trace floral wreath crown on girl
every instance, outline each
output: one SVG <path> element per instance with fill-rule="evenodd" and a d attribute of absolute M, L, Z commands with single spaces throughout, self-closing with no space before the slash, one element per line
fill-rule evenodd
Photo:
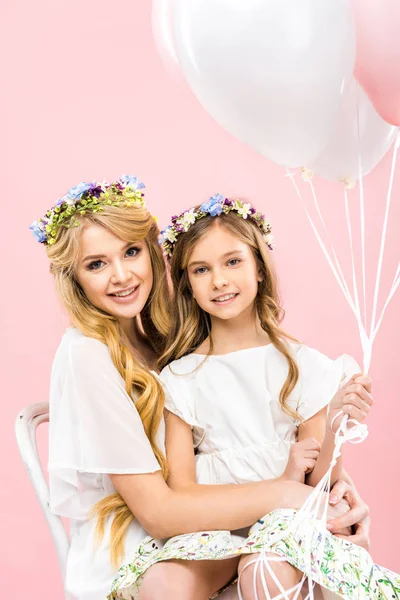
<path fill-rule="evenodd" d="M 178 216 L 171 217 L 172 225 L 167 226 L 160 234 L 159 242 L 164 251 L 165 255 L 169 258 L 173 252 L 174 246 L 180 234 L 188 231 L 193 224 L 198 220 L 207 216 L 215 217 L 223 214 L 228 214 L 233 211 L 243 218 L 251 220 L 259 229 L 263 235 L 264 240 L 271 251 L 273 248 L 273 237 L 271 231 L 271 227 L 264 214 L 259 212 L 249 203 L 245 203 L 239 199 L 233 200 L 224 197 L 220 194 L 216 194 L 206 202 L 202 203 L 199 208 L 192 208 L 184 212 Z"/>
<path fill-rule="evenodd" d="M 87 212 L 97 213 L 103 211 L 105 207 L 111 205 L 128 207 L 135 205 L 145 208 L 144 194 L 141 190 L 146 186 L 138 178 L 132 175 L 123 175 L 116 181 L 111 183 L 94 181 L 90 183 L 82 182 L 72 188 L 62 197 L 56 203 L 52 208 L 48 210 L 42 218 L 33 222 L 29 228 L 38 242 L 50 245 L 55 243 L 58 228 L 62 226 L 67 228 L 78 226 L 79 222 L 74 217 L 78 215 L 83 215 Z"/>

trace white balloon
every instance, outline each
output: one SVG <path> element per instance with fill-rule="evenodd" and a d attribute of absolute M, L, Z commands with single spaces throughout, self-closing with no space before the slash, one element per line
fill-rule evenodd
<path fill-rule="evenodd" d="M 389 124 L 382 119 L 376 111 L 367 95 L 357 83 L 354 78 L 343 99 L 339 119 L 329 144 L 316 161 L 309 165 L 311 169 L 326 179 L 337 181 L 343 181 L 350 186 L 359 179 L 359 156 L 361 156 L 362 175 L 367 174 L 379 163 L 394 141 L 399 129 Z"/>
<path fill-rule="evenodd" d="M 353 17 L 349 0 L 176 0 L 174 26 L 177 55 L 186 79 L 199 100 L 210 114 L 231 133 L 277 163 L 294 167 L 313 161 L 327 145 L 338 117 L 342 95 L 351 79 L 355 58 L 355 38 Z"/>
<path fill-rule="evenodd" d="M 152 28 L 154 40 L 159 54 L 166 69 L 172 76 L 182 78 L 181 72 L 175 46 L 173 27 L 173 16 L 175 0 L 153 0 L 152 9 Z"/>

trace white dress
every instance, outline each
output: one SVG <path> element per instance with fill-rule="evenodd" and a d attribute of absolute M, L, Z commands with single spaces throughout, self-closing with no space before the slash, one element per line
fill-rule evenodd
<path fill-rule="evenodd" d="M 295 440 L 299 422 L 285 414 L 280 407 L 279 394 L 288 372 L 287 360 L 273 346 L 246 349 L 220 356 L 189 355 L 174 362 L 163 370 L 160 377 L 169 390 L 166 399 L 167 408 L 192 426 L 196 458 L 197 481 L 204 484 L 243 483 L 280 476 L 286 466 L 291 445 Z M 315 590 L 327 597 L 348 600 L 389 600 L 400 595 L 400 576 L 375 564 L 366 550 L 327 532 L 320 520 L 306 518 L 296 522 L 296 510 L 278 509 L 261 518 L 247 531 L 236 532 L 220 531 L 199 532 L 177 536 L 169 540 L 160 548 L 148 537 L 127 563 L 122 565 L 113 584 L 109 600 L 140 600 L 140 586 L 144 575 L 152 565 L 164 560 L 218 560 L 254 553 L 257 564 L 265 564 L 265 553 L 276 554 L 303 572 L 306 579 L 306 587 L 316 585 Z M 327 405 L 341 385 L 361 370 L 350 356 L 343 356 L 334 361 L 303 345 L 291 343 L 290 347 L 299 365 L 299 380 L 289 399 L 292 408 L 296 408 L 303 419 L 307 420 Z M 221 595 L 221 600 L 226 594 L 238 598 L 238 592 L 232 587 Z"/>
<path fill-rule="evenodd" d="M 161 372 L 160 377 L 167 389 L 166 408 L 178 416 L 192 427 L 196 458 L 197 479 L 199 483 L 212 484 L 244 483 L 278 477 L 285 471 L 291 445 L 295 441 L 299 422 L 282 411 L 279 401 L 279 395 L 288 372 L 287 359 L 271 344 L 265 346 L 240 350 L 223 355 L 213 355 L 207 358 L 203 355 L 191 354 L 173 362 Z M 306 421 L 328 404 L 342 383 L 360 371 L 358 364 L 351 356 L 344 355 L 334 361 L 319 352 L 304 345 L 290 343 L 290 347 L 299 367 L 299 380 L 289 399 L 290 406 Z"/>
<path fill-rule="evenodd" d="M 51 508 L 54 513 L 71 520 L 71 545 L 68 560 L 66 579 L 66 590 L 80 600 L 104 600 L 108 595 L 115 572 L 110 562 L 109 541 L 109 521 L 103 541 L 96 545 L 95 536 L 95 520 L 88 517 L 91 509 L 98 501 L 116 491 L 112 484 L 108 474 L 127 474 L 152 473 L 160 469 L 145 433 L 138 412 L 125 390 L 125 384 L 113 364 L 107 347 L 99 341 L 85 336 L 73 327 L 65 332 L 54 360 L 51 380 L 50 403 L 50 443 L 48 464 Z M 125 543 L 126 558 L 147 535 L 137 520 L 133 520 L 128 530 Z M 157 441 L 164 451 L 165 427 L 162 421 Z"/>

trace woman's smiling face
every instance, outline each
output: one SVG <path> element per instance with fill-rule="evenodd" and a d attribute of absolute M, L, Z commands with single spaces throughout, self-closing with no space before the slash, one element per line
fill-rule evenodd
<path fill-rule="evenodd" d="M 80 238 L 80 248 L 78 264 L 75 275 L 87 298 L 95 307 L 115 317 L 121 322 L 136 316 L 142 311 L 148 299 L 153 283 L 153 275 L 150 257 L 147 245 L 144 241 L 128 243 L 116 236 L 105 228 L 97 224 L 89 223 L 84 225 Z"/>

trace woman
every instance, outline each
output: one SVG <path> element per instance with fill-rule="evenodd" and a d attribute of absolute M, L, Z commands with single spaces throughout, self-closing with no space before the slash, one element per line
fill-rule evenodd
<path fill-rule="evenodd" d="M 157 539 L 164 539 L 179 534 L 213 529 L 235 530 L 252 524 L 264 514 L 278 507 L 300 508 L 309 493 L 309 487 L 296 482 L 267 481 L 244 485 L 212 486 L 195 485 L 173 492 L 166 483 L 168 468 L 164 453 L 164 391 L 154 370 L 159 355 L 163 352 L 170 319 L 170 311 L 164 261 L 157 242 L 158 228 L 143 202 L 143 186 L 136 177 L 124 176 L 112 184 L 81 183 L 57 201 L 56 205 L 31 227 L 36 238 L 45 245 L 58 291 L 73 326 L 64 335 L 54 361 L 51 384 L 49 476 L 52 511 L 71 520 L 71 541 L 66 580 L 66 589 L 80 600 L 102 600 L 107 595 L 118 562 L 127 558 L 148 534 Z M 154 578 L 161 577 L 159 589 L 164 600 L 175 595 L 192 599 L 214 593 L 236 575 L 236 560 L 225 561 L 225 571 L 214 573 L 210 562 L 202 560 L 189 569 L 185 561 L 177 561 L 173 578 L 166 581 L 160 568 L 144 578 L 139 599 L 149 598 L 146 583 L 154 584 Z M 352 493 L 349 512 L 332 525 L 338 528 L 366 520 L 365 506 L 350 485 L 339 483 L 336 493 L 336 516 L 348 510 L 341 498 Z M 209 574 L 205 589 L 197 589 L 198 573 L 205 569 Z M 98 530 L 93 514 L 100 517 Z"/>

